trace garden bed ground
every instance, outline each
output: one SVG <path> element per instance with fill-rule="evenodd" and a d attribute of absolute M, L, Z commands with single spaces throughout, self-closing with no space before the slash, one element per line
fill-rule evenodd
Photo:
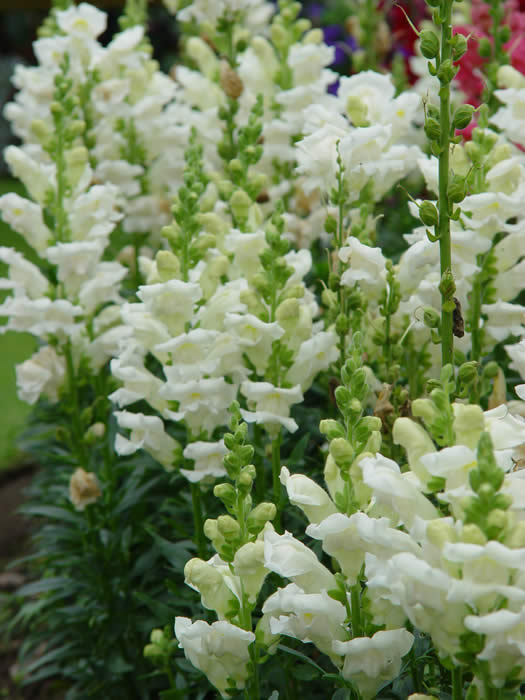
<path fill-rule="evenodd" d="M 63 691 L 57 688 L 57 681 L 48 680 L 22 688 L 13 680 L 13 674 L 16 670 L 16 663 L 18 650 L 22 641 L 18 636 L 7 637 L 7 626 L 17 607 L 15 595 L 17 588 L 27 582 L 28 572 L 23 566 L 11 567 L 12 562 L 25 554 L 28 550 L 31 531 L 29 522 L 16 512 L 24 500 L 24 494 L 35 472 L 34 465 L 23 465 L 0 472 L 0 698 L 11 700 L 61 700 L 64 696 Z"/>

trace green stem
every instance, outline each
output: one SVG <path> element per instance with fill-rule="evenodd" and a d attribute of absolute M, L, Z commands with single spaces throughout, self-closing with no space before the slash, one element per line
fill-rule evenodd
<path fill-rule="evenodd" d="M 272 471 L 273 493 L 274 502 L 277 509 L 277 513 L 274 522 L 275 529 L 280 533 L 282 530 L 281 520 L 282 500 L 282 486 L 279 479 L 281 467 L 280 450 L 282 436 L 279 428 L 279 433 L 272 443 Z"/>
<path fill-rule="evenodd" d="M 73 450 L 77 459 L 78 464 L 85 468 L 89 468 L 86 459 L 82 429 L 80 417 L 80 411 L 76 375 L 74 365 L 71 343 L 69 340 L 64 347 L 64 354 L 66 362 L 69 395 L 72 408 L 72 434 Z"/>
<path fill-rule="evenodd" d="M 265 465 L 264 460 L 261 456 L 262 433 L 259 425 L 255 424 L 254 429 L 254 442 L 255 454 L 257 455 L 256 464 L 256 504 L 260 503 L 264 501 L 264 496 L 266 488 L 266 482 Z"/>
<path fill-rule="evenodd" d="M 206 555 L 206 549 L 205 538 L 203 530 L 203 519 L 200 488 L 199 483 L 191 483 L 192 504 L 195 536 L 195 544 L 196 542 L 198 556 L 203 559 Z"/>
<path fill-rule="evenodd" d="M 463 684 L 462 671 L 460 667 L 455 667 L 452 672 L 452 700 L 462 700 L 463 694 Z"/>
<path fill-rule="evenodd" d="M 376 42 L 377 14 L 376 0 L 367 0 L 365 22 L 363 22 L 365 31 L 366 53 L 366 66 L 368 70 L 375 70 L 377 61 L 376 57 L 375 42 Z"/>
<path fill-rule="evenodd" d="M 259 673 L 259 664 L 258 659 L 259 651 L 256 643 L 252 643 L 249 648 L 250 656 L 253 667 L 253 673 L 249 687 L 249 688 L 245 694 L 247 700 L 260 700 Z"/>
<path fill-rule="evenodd" d="M 438 230 L 439 236 L 441 279 L 446 274 L 451 274 L 452 266 L 451 256 L 450 209 L 448 190 L 449 180 L 450 130 L 450 82 L 446 80 L 441 83 L 440 94 L 440 124 L 441 130 L 439 164 L 439 200 L 438 204 L 439 214 Z M 446 310 L 446 303 L 451 300 L 452 294 L 444 288 L 441 292 L 442 300 L 441 323 L 442 365 L 453 364 L 453 311 Z M 450 45 L 452 33 L 451 23 L 452 5 L 452 0 L 447 0 L 443 3 L 445 12 L 442 24 L 441 35 L 441 52 L 440 65 L 452 59 L 451 47 Z"/>
<path fill-rule="evenodd" d="M 361 618 L 361 586 L 359 581 L 351 587 L 351 600 L 352 622 L 352 637 L 354 638 L 362 636 L 363 632 Z"/>

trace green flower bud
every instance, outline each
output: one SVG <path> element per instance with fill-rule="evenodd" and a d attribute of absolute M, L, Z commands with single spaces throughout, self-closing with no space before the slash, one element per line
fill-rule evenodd
<path fill-rule="evenodd" d="M 231 506 L 235 503 L 236 497 L 236 493 L 234 488 L 231 484 L 227 483 L 216 484 L 213 490 L 214 496 L 222 501 L 226 506 Z"/>
<path fill-rule="evenodd" d="M 100 422 L 96 422 L 90 426 L 84 435 L 84 439 L 87 445 L 92 445 L 94 444 L 104 437 L 106 431 L 106 427 L 104 423 Z"/>
<path fill-rule="evenodd" d="M 440 315 L 438 311 L 432 307 L 428 306 L 423 308 L 423 320 L 425 325 L 429 328 L 438 328 L 440 325 Z"/>
<path fill-rule="evenodd" d="M 426 136 L 431 140 L 439 141 L 441 137 L 441 127 L 439 123 L 435 118 L 427 117 L 426 121 L 425 119 L 424 129 Z"/>
<path fill-rule="evenodd" d="M 217 520 L 217 525 L 218 531 L 222 534 L 226 541 L 231 541 L 237 539 L 240 534 L 240 525 L 232 516 L 228 515 L 220 515 Z"/>
<path fill-rule="evenodd" d="M 447 59 L 440 64 L 437 72 L 437 76 L 441 83 L 446 85 L 450 83 L 453 79 L 457 73 L 457 69 L 453 65 L 452 61 L 449 59 Z"/>
<path fill-rule="evenodd" d="M 360 420 L 360 425 L 365 426 L 368 430 L 373 431 L 380 431 L 382 427 L 382 422 L 380 418 L 376 416 L 365 416 Z"/>
<path fill-rule="evenodd" d="M 348 318 L 345 314 L 341 313 L 336 318 L 335 326 L 336 332 L 340 335 L 346 335 L 349 329 L 349 322 Z"/>
<path fill-rule="evenodd" d="M 493 379 L 497 377 L 499 370 L 498 364 L 494 361 L 489 361 L 485 366 L 483 370 L 483 376 L 489 379 Z"/>
<path fill-rule="evenodd" d="M 271 38 L 273 43 L 277 48 L 282 49 L 286 48 L 288 41 L 288 34 L 284 27 L 280 24 L 274 21 L 271 26 Z"/>
<path fill-rule="evenodd" d="M 473 141 L 469 141 L 465 146 L 465 150 L 467 155 L 470 159 L 473 164 L 476 165 L 480 164 L 482 156 L 481 146 Z"/>
<path fill-rule="evenodd" d="M 434 226 L 438 224 L 439 217 L 437 208 L 434 204 L 429 201 L 424 201 L 419 208 L 419 216 L 424 225 L 429 226 Z"/>
<path fill-rule="evenodd" d="M 426 424 L 430 424 L 437 418 L 438 414 L 437 410 L 432 400 L 427 398 L 421 398 L 413 400 L 411 407 L 413 416 L 422 418 Z"/>
<path fill-rule="evenodd" d="M 468 47 L 468 43 L 467 39 L 464 35 L 460 33 L 456 33 L 452 38 L 450 43 L 452 48 L 453 53 L 453 57 L 455 61 L 459 60 L 467 51 Z"/>
<path fill-rule="evenodd" d="M 249 514 L 247 518 L 247 524 L 248 530 L 252 533 L 258 534 L 264 527 L 267 522 L 272 520 L 275 518 L 277 510 L 275 504 L 267 502 L 262 502 L 255 507 Z"/>
<path fill-rule="evenodd" d="M 157 269 L 161 282 L 165 282 L 169 280 L 178 278 L 180 273 L 180 263 L 176 255 L 174 255 L 171 251 L 164 250 L 157 252 L 156 259 Z"/>
<path fill-rule="evenodd" d="M 492 45 L 489 39 L 485 37 L 480 39 L 478 46 L 478 52 L 481 57 L 486 58 L 490 58 L 492 54 Z"/>
<path fill-rule="evenodd" d="M 325 419 L 320 422 L 319 427 L 320 432 L 324 435 L 330 440 L 332 440 L 335 438 L 341 438 L 345 436 L 345 431 L 342 425 L 338 421 L 331 419 Z"/>
<path fill-rule="evenodd" d="M 462 541 L 469 544 L 485 545 L 487 541 L 486 537 L 478 525 L 471 523 L 464 525 L 461 538 Z"/>
<path fill-rule="evenodd" d="M 284 322 L 289 321 L 293 319 L 298 319 L 299 313 L 299 304 L 298 300 L 294 298 L 290 298 L 281 303 L 277 308 L 275 317 L 278 322 Z"/>
<path fill-rule="evenodd" d="M 352 463 L 355 456 L 355 452 L 349 442 L 344 438 L 334 438 L 330 444 L 330 453 L 333 458 L 341 469 L 347 469 Z"/>
<path fill-rule="evenodd" d="M 340 277 L 336 273 L 330 272 L 328 280 L 328 284 L 329 288 L 333 291 L 337 291 L 340 285 Z"/>
<path fill-rule="evenodd" d="M 433 59 L 439 54 L 440 44 L 438 36 L 432 31 L 427 30 L 420 33 L 420 49 L 423 56 L 428 59 Z"/>
<path fill-rule="evenodd" d="M 441 549 L 445 544 L 456 541 L 456 538 L 453 526 L 448 522 L 443 519 L 436 519 L 428 522 L 426 532 L 427 537 L 431 544 L 435 545 Z"/>
<path fill-rule="evenodd" d="M 242 487 L 246 489 L 250 489 L 252 485 L 253 481 L 253 479 L 251 475 L 247 472 L 242 472 L 239 476 L 237 481 L 238 481 L 239 488 L 240 487 Z"/>
<path fill-rule="evenodd" d="M 325 231 L 330 234 L 335 234 L 337 231 L 337 223 L 336 218 L 332 215 L 330 214 L 326 216 L 324 227 L 325 227 Z"/>
<path fill-rule="evenodd" d="M 217 520 L 215 519 L 207 519 L 204 523 L 203 527 L 203 531 L 206 537 L 212 541 L 216 539 L 220 534 L 218 529 Z"/>
<path fill-rule="evenodd" d="M 508 521 L 508 517 L 507 513 L 503 510 L 497 509 L 492 510 L 487 519 L 487 526 L 489 530 L 501 532 L 507 527 Z"/>
<path fill-rule="evenodd" d="M 323 40 L 323 34 L 322 30 L 318 28 L 314 28 L 309 31 L 303 38 L 302 44 L 312 44 L 319 45 Z"/>
<path fill-rule="evenodd" d="M 164 634 L 162 629 L 152 629 L 150 636 L 150 641 L 154 644 L 162 644 L 164 641 Z"/>
<path fill-rule="evenodd" d="M 470 361 L 462 364 L 458 371 L 458 378 L 461 383 L 465 384 L 469 384 L 476 380 L 478 375 L 478 363 L 475 361 Z"/>
<path fill-rule="evenodd" d="M 510 548 L 517 549 L 525 547 L 525 521 L 519 521 L 515 523 L 511 530 L 508 534 L 505 539 L 504 544 Z"/>
<path fill-rule="evenodd" d="M 329 289 L 325 288 L 321 295 L 321 299 L 325 308 L 327 309 L 334 308 L 338 305 L 338 298 L 336 292 Z"/>
<path fill-rule="evenodd" d="M 465 198 L 466 194 L 466 178 L 460 176 L 454 175 L 448 186 L 448 197 L 450 201 L 456 203 L 460 203 Z"/>
<path fill-rule="evenodd" d="M 303 284 L 297 283 L 299 284 L 292 285 L 286 289 L 282 296 L 285 299 L 299 299 L 304 297 L 305 289 Z"/>
<path fill-rule="evenodd" d="M 153 658 L 162 655 L 162 651 L 157 644 L 147 644 L 144 648 L 143 654 L 145 658 Z"/>
<path fill-rule="evenodd" d="M 463 104 L 458 107 L 454 113 L 452 121 L 452 124 L 455 129 L 463 129 L 467 127 L 470 123 L 475 109 L 472 105 L 468 104 Z"/>

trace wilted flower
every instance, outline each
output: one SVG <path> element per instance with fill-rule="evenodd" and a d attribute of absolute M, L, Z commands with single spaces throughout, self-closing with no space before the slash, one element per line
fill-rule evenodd
<path fill-rule="evenodd" d="M 85 471 L 82 467 L 78 467 L 72 475 L 70 481 L 70 486 L 69 491 L 70 495 L 70 499 L 78 511 L 83 511 L 85 507 L 97 501 L 102 494 L 97 476 L 94 473 Z"/>

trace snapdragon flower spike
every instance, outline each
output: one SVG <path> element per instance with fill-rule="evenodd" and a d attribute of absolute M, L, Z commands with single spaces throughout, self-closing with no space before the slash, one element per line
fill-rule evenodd
<path fill-rule="evenodd" d="M 200 593 L 203 606 L 215 611 L 221 621 L 228 624 L 232 634 L 244 634 L 246 655 L 243 679 L 250 687 L 255 688 L 258 682 L 255 666 L 258 662 L 260 639 L 258 645 L 250 645 L 256 638 L 252 631 L 252 615 L 260 590 L 269 571 L 265 561 L 265 549 L 262 539 L 263 533 L 272 529 L 270 522 L 276 515 L 276 506 L 271 503 L 260 503 L 253 508 L 251 493 L 256 473 L 254 465 L 250 463 L 254 455 L 254 448 L 246 443 L 247 425 L 242 421 L 238 403 L 234 402 L 231 407 L 230 432 L 225 434 L 223 444 L 227 452 L 223 459 L 224 467 L 231 482 L 216 484 L 213 494 L 222 501 L 229 514 L 205 521 L 204 532 L 218 553 L 207 561 L 196 558 L 190 560 L 185 567 L 185 582 Z M 219 684 L 207 664 L 188 650 L 185 637 L 181 630 L 181 618 L 177 618 L 175 632 L 190 661 L 207 675 L 210 682 L 220 689 Z M 192 626 L 197 629 L 198 622 Z"/>

